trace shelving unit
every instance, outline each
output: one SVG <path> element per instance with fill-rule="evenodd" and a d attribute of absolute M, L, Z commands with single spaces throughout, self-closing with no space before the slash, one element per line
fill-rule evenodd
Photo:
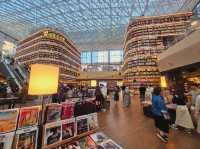
<path fill-rule="evenodd" d="M 79 76 L 80 68 L 80 52 L 68 38 L 63 34 L 53 29 L 49 28 L 44 28 L 30 35 L 25 39 L 19 42 L 18 46 L 16 50 L 16 60 L 19 62 L 28 66 L 31 64 L 38 63 L 49 64 L 58 65 L 60 68 L 60 80 L 65 82 L 69 80 L 73 83 L 75 81 L 77 76 Z"/>
<path fill-rule="evenodd" d="M 161 16 L 139 17 L 129 23 L 125 37 L 124 48 L 124 63 L 123 67 L 124 83 L 127 86 L 132 90 L 138 91 L 138 89 L 141 84 L 150 85 L 150 84 L 154 86 L 159 85 L 160 78 L 160 74 L 157 65 L 157 56 L 173 43 L 177 37 L 184 36 L 190 26 L 190 19 L 193 13 L 189 12 L 182 13 L 170 14 Z"/>
<path fill-rule="evenodd" d="M 82 134 L 72 138 L 61 141 L 47 146 L 42 147 L 42 149 L 50 149 L 55 148 L 64 144 L 71 143 L 72 143 L 77 140 L 83 137 L 89 136 L 90 135 L 96 132 L 97 130 L 98 129 L 94 130 L 93 130 Z"/>

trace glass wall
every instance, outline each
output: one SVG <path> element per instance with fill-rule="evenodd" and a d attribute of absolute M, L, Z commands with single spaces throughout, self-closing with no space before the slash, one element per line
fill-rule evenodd
<path fill-rule="evenodd" d="M 85 51 L 81 52 L 81 62 L 82 64 L 86 64 L 91 63 L 91 52 L 89 51 Z"/>
<path fill-rule="evenodd" d="M 81 54 L 81 63 L 84 64 L 122 64 L 123 60 L 123 50 L 95 50 L 91 51 L 82 51 Z"/>
<path fill-rule="evenodd" d="M 110 63 L 122 63 L 123 59 L 123 51 L 121 50 L 110 50 Z"/>

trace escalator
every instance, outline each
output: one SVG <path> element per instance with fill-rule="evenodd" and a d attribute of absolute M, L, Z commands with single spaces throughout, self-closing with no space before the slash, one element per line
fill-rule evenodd
<path fill-rule="evenodd" d="M 26 81 L 26 77 L 25 74 L 22 74 L 19 69 L 17 65 L 16 67 L 12 65 L 11 65 L 6 61 L 8 60 L 4 60 L 0 62 L 0 70 L 8 79 L 8 77 L 13 79 L 17 86 L 21 89 L 24 82 L 25 79 Z"/>

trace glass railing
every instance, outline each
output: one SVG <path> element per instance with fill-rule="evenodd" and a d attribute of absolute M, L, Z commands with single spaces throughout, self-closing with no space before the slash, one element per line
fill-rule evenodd
<path fill-rule="evenodd" d="M 198 30 L 200 30 L 200 19 L 196 19 L 198 20 L 195 20 L 191 22 L 191 26 L 187 29 L 184 35 L 176 37 L 173 41 L 174 42 L 171 42 L 165 46 L 165 50 L 169 49 L 169 48 L 182 40 L 194 32 Z"/>

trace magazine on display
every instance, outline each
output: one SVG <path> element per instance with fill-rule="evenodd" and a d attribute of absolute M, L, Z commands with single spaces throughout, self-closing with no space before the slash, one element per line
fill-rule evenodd
<path fill-rule="evenodd" d="M 18 128 L 22 128 L 26 127 L 33 126 L 37 125 L 39 120 L 39 115 L 41 107 L 39 106 L 33 106 L 31 107 L 25 107 L 20 109 L 19 116 Z"/>
<path fill-rule="evenodd" d="M 98 128 L 98 122 L 97 113 L 93 113 L 88 115 L 88 120 L 89 130 L 93 130 Z"/>
<path fill-rule="evenodd" d="M 87 148 L 92 149 L 96 149 L 96 144 L 92 138 L 88 136 L 87 136 L 85 140 L 86 144 L 85 142 Z"/>
<path fill-rule="evenodd" d="M 12 145 L 14 137 L 15 132 L 12 132 L 8 133 L 0 134 L 0 149 L 11 149 L 12 147 Z"/>
<path fill-rule="evenodd" d="M 51 123 L 52 122 L 59 121 L 61 116 L 62 105 L 61 104 L 57 104 L 53 103 L 52 104 L 48 104 L 46 107 L 46 123 Z"/>
<path fill-rule="evenodd" d="M 72 118 L 74 115 L 74 104 L 75 106 L 74 102 L 69 101 L 67 102 L 63 102 L 62 105 L 62 111 L 61 118 L 62 120 Z"/>
<path fill-rule="evenodd" d="M 98 133 L 91 134 L 90 136 L 96 144 L 98 144 L 103 142 L 107 140 L 108 140 L 108 138 L 105 134 L 101 132 L 96 132 Z"/>
<path fill-rule="evenodd" d="M 76 123 L 77 131 L 77 135 L 80 135 L 81 134 L 89 131 L 88 122 L 88 116 L 86 115 L 84 116 L 80 116 L 76 118 Z"/>
<path fill-rule="evenodd" d="M 0 133 L 4 133 L 14 131 L 16 130 L 18 117 L 19 109 L 9 109 L 5 110 L 0 110 Z"/>
<path fill-rule="evenodd" d="M 75 137 L 76 135 L 76 123 L 75 118 L 70 119 L 64 120 L 62 122 L 62 140 L 68 139 L 72 137 Z"/>
<path fill-rule="evenodd" d="M 38 132 L 38 128 L 36 127 L 28 127 L 30 128 L 20 129 L 22 130 L 17 130 L 16 134 L 16 138 L 15 149 L 36 149 L 37 147 L 37 142 Z"/>
<path fill-rule="evenodd" d="M 107 140 L 101 143 L 101 145 L 103 148 L 104 149 L 124 149 L 112 140 L 110 139 Z"/>
<path fill-rule="evenodd" d="M 44 146 L 45 146 L 56 143 L 60 141 L 61 141 L 61 122 L 52 122 L 54 123 L 50 123 L 45 125 L 44 134 L 44 139 L 43 137 L 44 141 Z"/>

